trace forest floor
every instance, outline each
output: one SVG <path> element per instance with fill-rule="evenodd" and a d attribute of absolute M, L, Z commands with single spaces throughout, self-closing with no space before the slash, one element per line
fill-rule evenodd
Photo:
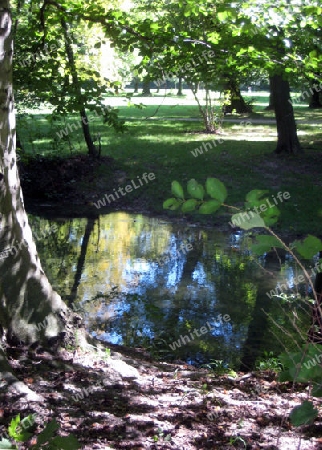
<path fill-rule="evenodd" d="M 47 422 L 55 419 L 60 426 L 59 435 L 64 436 L 72 434 L 78 439 L 83 450 L 104 449 L 141 450 L 145 449 L 162 450 L 188 450 L 199 449 L 228 450 L 237 449 L 260 450 L 317 450 L 322 448 L 322 419 L 316 420 L 313 425 L 296 428 L 291 425 L 288 418 L 291 409 L 308 397 L 307 386 L 278 382 L 274 372 L 238 373 L 233 376 L 217 374 L 187 365 L 180 361 L 172 363 L 154 362 L 144 350 L 108 345 L 112 352 L 95 351 L 85 352 L 78 349 L 65 350 L 56 356 L 40 349 L 32 352 L 24 347 L 11 348 L 8 352 L 9 360 L 16 376 L 41 397 L 35 402 L 15 392 L 2 394 L 0 408 L 0 436 L 4 434 L 12 418 L 20 413 L 21 418 L 33 413 L 36 425 L 35 436 L 39 433 Z M 20 444 L 20 450 L 29 449 L 36 441 L 34 436 L 25 444 Z M 321 412 L 321 400 L 314 398 L 314 404 Z"/>

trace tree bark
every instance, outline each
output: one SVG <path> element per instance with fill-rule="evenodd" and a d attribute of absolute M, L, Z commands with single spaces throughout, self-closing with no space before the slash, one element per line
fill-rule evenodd
<path fill-rule="evenodd" d="M 29 344 L 39 341 L 45 344 L 50 345 L 61 340 L 67 340 L 74 341 L 71 323 L 73 319 L 73 314 L 67 307 L 60 297 L 52 288 L 41 266 L 25 209 L 16 162 L 16 129 L 13 99 L 12 74 L 12 64 L 13 48 L 9 2 L 0 0 L 0 45 L 2 49 L 0 56 L 0 203 L 0 325 L 1 337 L 5 334 L 8 343 L 20 341 Z M 7 371 L 5 363 L 0 359 L 0 371 Z"/>
<path fill-rule="evenodd" d="M 292 103 L 290 97 L 290 89 L 289 82 L 282 76 L 285 74 L 277 74 L 272 76 L 272 93 L 275 103 L 275 115 L 277 127 L 278 142 L 274 153 L 280 154 L 282 153 L 289 154 L 296 154 L 303 153 L 303 149 L 302 149 L 298 139 Z"/>

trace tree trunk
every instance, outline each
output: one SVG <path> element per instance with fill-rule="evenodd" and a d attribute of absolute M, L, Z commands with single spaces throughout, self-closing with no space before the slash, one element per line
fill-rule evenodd
<path fill-rule="evenodd" d="M 236 82 L 235 80 L 230 79 L 228 82 L 226 89 L 229 93 L 229 97 L 230 101 L 231 102 L 226 105 L 224 105 L 223 110 L 224 114 L 231 113 L 235 110 L 238 114 L 253 112 L 251 106 L 247 105 L 244 99 L 241 94 L 241 92 L 239 86 Z"/>
<path fill-rule="evenodd" d="M 272 77 L 269 77 L 270 92 L 269 99 L 269 105 L 264 109 L 268 111 L 276 109 L 275 108 L 275 104 L 273 96 L 272 81 Z"/>
<path fill-rule="evenodd" d="M 41 266 L 25 209 L 16 162 L 16 130 L 13 100 L 12 73 L 12 63 L 13 47 L 11 31 L 11 17 L 9 7 L 9 1 L 0 1 L 0 22 L 2 27 L 0 35 L 0 43 L 2 50 L 0 57 L 0 191 L 0 303 L 0 331 L 2 336 L 6 335 L 8 343 L 18 341 L 31 344 L 37 341 L 51 345 L 62 339 L 74 341 L 73 335 L 74 331 L 68 322 L 73 319 L 73 315 L 59 296 L 52 288 Z M 0 357 L 0 372 L 7 372 L 7 366 L 3 357 Z"/>
<path fill-rule="evenodd" d="M 63 17 L 61 19 L 61 23 L 63 31 L 66 51 L 73 82 L 74 95 L 78 100 L 79 103 L 81 103 L 79 110 L 84 138 L 88 149 L 88 155 L 95 156 L 97 152 L 90 133 L 89 122 L 86 113 L 85 108 L 82 102 L 82 98 L 81 87 L 79 82 L 75 60 L 70 38 L 67 24 Z"/>
<path fill-rule="evenodd" d="M 313 91 L 309 105 L 309 108 L 315 109 L 316 108 L 321 108 L 322 106 L 320 99 L 320 92 L 315 90 L 313 87 L 312 91 Z M 318 80 L 315 80 L 315 84 L 319 84 Z"/>
<path fill-rule="evenodd" d="M 136 93 L 137 95 L 139 88 L 139 80 L 136 76 L 134 79 L 134 89 L 133 93 L 135 94 Z"/>
<path fill-rule="evenodd" d="M 145 96 L 149 96 L 151 95 L 150 86 L 150 77 L 148 76 L 146 76 L 143 81 L 142 95 Z"/>
<path fill-rule="evenodd" d="M 275 115 L 277 127 L 278 142 L 275 151 L 278 154 L 284 153 L 289 154 L 294 154 L 303 153 L 303 149 L 302 149 L 298 139 L 292 103 L 290 97 L 290 89 L 289 82 L 282 76 L 285 74 L 279 74 L 272 76 L 272 92 L 275 103 Z"/>
<path fill-rule="evenodd" d="M 177 96 L 181 96 L 185 95 L 183 93 L 183 78 L 180 76 L 179 75 L 178 88 Z"/>

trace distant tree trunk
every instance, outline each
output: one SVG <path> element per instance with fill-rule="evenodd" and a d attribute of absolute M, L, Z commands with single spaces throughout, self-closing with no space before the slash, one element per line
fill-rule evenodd
<path fill-rule="evenodd" d="M 298 139 L 292 103 L 290 97 L 290 89 L 289 82 L 284 77 L 285 74 L 272 75 L 272 93 L 275 103 L 275 115 L 277 126 L 278 141 L 275 153 L 279 154 L 283 153 L 290 154 L 296 154 L 303 153 L 303 149 L 302 149 Z"/>
<path fill-rule="evenodd" d="M 264 109 L 268 111 L 270 110 L 274 110 L 275 108 L 275 104 L 273 96 L 272 81 L 272 77 L 269 77 L 270 92 L 269 99 L 269 105 Z"/>
<path fill-rule="evenodd" d="M 61 23 L 63 31 L 65 44 L 66 52 L 71 73 L 73 82 L 73 87 L 75 94 L 75 96 L 78 100 L 78 102 L 82 103 L 82 97 L 81 88 L 78 76 L 71 40 L 69 35 L 68 26 L 64 18 L 61 18 Z M 82 104 L 79 109 L 79 114 L 80 114 L 83 133 L 84 137 L 88 150 L 88 154 L 92 156 L 96 156 L 96 148 L 93 142 L 90 131 L 89 124 L 84 105 Z"/>
<path fill-rule="evenodd" d="M 314 87 L 313 86 L 312 91 L 313 91 L 309 105 L 309 108 L 315 109 L 318 108 L 322 108 L 322 105 L 320 99 L 320 92 L 314 89 Z M 318 85 L 319 83 L 316 79 L 314 83 Z"/>
<path fill-rule="evenodd" d="M 226 89 L 229 93 L 229 97 L 230 101 L 227 105 L 224 105 L 223 110 L 224 114 L 231 113 L 235 110 L 238 114 L 251 112 L 252 108 L 247 104 L 242 96 L 239 85 L 237 84 L 236 80 L 230 79 L 227 84 Z"/>
<path fill-rule="evenodd" d="M 149 96 L 151 95 L 150 86 L 150 77 L 148 76 L 146 76 L 143 81 L 142 95 L 145 96 Z"/>
<path fill-rule="evenodd" d="M 132 93 L 138 93 L 139 87 L 139 80 L 136 76 L 134 79 L 134 92 Z"/>
<path fill-rule="evenodd" d="M 180 75 L 179 77 L 178 84 L 178 89 L 177 96 L 183 96 L 183 79 Z"/>

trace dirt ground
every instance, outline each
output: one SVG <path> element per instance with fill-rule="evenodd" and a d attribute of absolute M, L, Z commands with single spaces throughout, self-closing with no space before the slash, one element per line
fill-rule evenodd
<path fill-rule="evenodd" d="M 110 355 L 100 350 L 84 353 L 80 349 L 62 352 L 55 356 L 40 349 L 32 352 L 24 347 L 10 349 L 9 361 L 17 377 L 39 396 L 38 401 L 31 401 L 18 394 L 0 392 L 0 436 L 4 433 L 11 419 L 19 412 L 22 418 L 31 413 L 36 413 L 37 434 L 42 430 L 45 424 L 55 418 L 60 425 L 61 436 L 72 434 L 76 436 L 84 450 L 101 449 L 137 450 L 141 449 L 166 450 L 221 449 L 311 450 L 322 448 L 322 421 L 318 418 L 313 425 L 296 428 L 290 425 L 288 418 L 290 410 L 308 396 L 308 388 L 303 385 L 294 386 L 290 383 L 278 383 L 273 372 L 249 373 L 238 373 L 236 377 L 216 374 L 189 366 L 179 361 L 173 364 L 154 362 L 144 350 L 108 345 L 111 350 Z M 21 450 L 28 449 L 35 441 L 31 438 L 28 443 L 20 446 Z M 321 400 L 315 399 L 315 406 L 321 411 Z"/>

